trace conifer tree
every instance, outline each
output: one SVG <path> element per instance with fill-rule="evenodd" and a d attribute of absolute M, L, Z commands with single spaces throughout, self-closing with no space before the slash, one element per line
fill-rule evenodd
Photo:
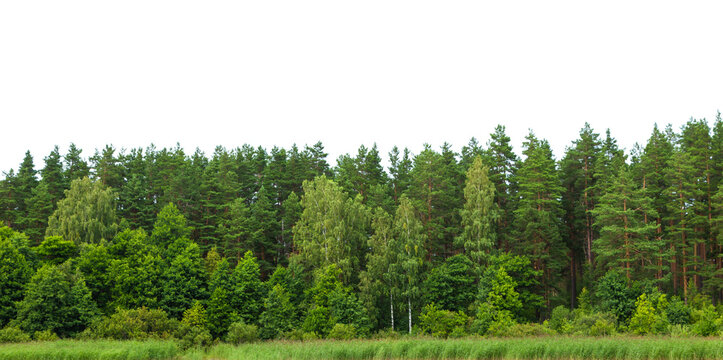
<path fill-rule="evenodd" d="M 228 261 L 224 258 L 218 264 L 216 270 L 213 274 L 210 281 L 209 286 L 210 297 L 207 303 L 206 311 L 208 322 L 208 329 L 214 337 L 221 337 L 227 330 L 230 324 L 239 319 L 238 315 L 234 310 L 231 303 L 234 291 L 230 267 Z"/>
<path fill-rule="evenodd" d="M 42 180 L 47 186 L 47 191 L 50 195 L 53 208 L 57 202 L 64 197 L 64 191 L 69 187 L 69 183 L 66 179 L 64 173 L 58 146 L 55 146 L 49 155 L 44 159 L 45 165 L 43 169 L 41 170 Z"/>
<path fill-rule="evenodd" d="M 556 172 L 555 165 L 548 143 L 537 139 L 531 132 L 523 144 L 524 148 L 523 153 L 526 157 L 518 171 L 519 197 L 519 204 L 515 212 L 516 233 L 519 240 L 516 247 L 517 253 L 527 255 L 532 262 L 535 269 L 543 271 L 543 286 L 545 290 L 545 299 L 549 308 L 550 302 L 561 275 L 561 271 L 568 262 L 567 255 L 567 250 L 561 238 L 559 221 L 561 214 L 560 196 L 563 190 L 561 186 Z"/>
<path fill-rule="evenodd" d="M 411 181 L 412 162 L 410 159 L 410 151 L 406 148 L 404 149 L 402 157 L 400 159 L 400 153 L 398 147 L 394 146 L 389 154 L 390 164 L 389 171 L 391 179 L 390 180 L 394 202 L 398 206 L 398 201 L 402 194 L 406 192 L 410 185 Z"/>
<path fill-rule="evenodd" d="M 607 190 L 599 199 L 597 206 L 592 212 L 595 220 L 595 225 L 600 229 L 600 238 L 593 242 L 593 249 L 601 264 L 613 268 L 621 269 L 625 274 L 629 282 L 633 280 L 653 278 L 657 268 L 656 264 L 660 251 L 660 242 L 656 241 L 654 233 L 657 226 L 653 223 L 646 223 L 644 219 L 645 215 L 652 217 L 658 216 L 652 208 L 651 200 L 645 195 L 644 189 L 635 187 L 630 172 L 622 164 L 618 166 L 617 175 Z"/>
<path fill-rule="evenodd" d="M 495 202 L 500 212 L 496 225 L 497 241 L 496 248 L 506 251 L 510 251 L 514 241 L 511 232 L 506 230 L 512 227 L 514 216 L 516 189 L 514 177 L 519 160 L 516 154 L 512 150 L 510 143 L 510 138 L 506 135 L 504 126 L 498 125 L 490 136 L 486 157 L 482 158 L 488 160 L 489 172 L 489 177 L 495 186 Z"/>
<path fill-rule="evenodd" d="M 64 156 L 65 164 L 65 173 L 64 175 L 69 187 L 69 185 L 73 180 L 80 179 L 91 176 L 87 162 L 81 157 L 82 150 L 78 148 L 75 144 L 71 143 L 69 147 L 68 153 Z"/>

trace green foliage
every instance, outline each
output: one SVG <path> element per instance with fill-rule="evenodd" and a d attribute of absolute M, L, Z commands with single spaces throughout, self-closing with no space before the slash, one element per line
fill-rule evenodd
<path fill-rule="evenodd" d="M 53 332 L 49 330 L 46 330 L 42 331 L 36 331 L 33 335 L 33 339 L 36 341 L 54 341 L 59 340 L 59 337 Z"/>
<path fill-rule="evenodd" d="M 301 328 L 306 332 L 318 334 L 323 336 L 327 335 L 335 323 L 333 318 L 331 316 L 331 311 L 327 307 L 321 306 L 317 306 L 308 311 Z"/>
<path fill-rule="evenodd" d="M 242 322 L 235 322 L 230 325 L 225 338 L 225 341 L 231 344 L 238 345 L 243 343 L 247 343 L 254 342 L 258 340 L 258 329 L 256 325 L 246 324 Z"/>
<path fill-rule="evenodd" d="M 181 323 L 180 325 L 174 333 L 174 336 L 178 341 L 180 347 L 185 350 L 193 348 L 198 349 L 207 349 L 213 344 L 213 338 L 208 329 L 198 326 L 192 326 L 186 323 Z"/>
<path fill-rule="evenodd" d="M 541 273 L 533 268 L 529 259 L 523 256 L 514 256 L 504 253 L 490 258 L 490 263 L 480 279 L 479 286 L 478 301 L 483 302 L 487 301 L 490 294 L 493 305 L 501 309 L 511 311 L 512 316 L 518 319 L 526 321 L 533 321 L 543 303 L 543 297 L 539 294 L 540 288 L 539 278 Z"/>
<path fill-rule="evenodd" d="M 625 321 L 630 318 L 635 308 L 635 302 L 637 298 L 632 289 L 627 286 L 627 281 L 624 275 L 616 271 L 608 271 L 598 282 L 596 289 L 596 295 L 600 300 L 600 305 L 603 310 L 611 312 L 621 321 Z"/>
<path fill-rule="evenodd" d="M 98 313 L 96 305 L 93 301 L 90 293 L 80 272 L 72 269 L 69 262 L 57 266 L 45 265 L 32 277 L 22 301 L 17 304 L 17 321 L 21 328 L 31 333 L 37 331 L 50 330 L 62 337 L 71 336 L 85 329 Z"/>
<path fill-rule="evenodd" d="M 636 307 L 635 311 L 630 319 L 628 327 L 629 331 L 635 334 L 642 335 L 653 333 L 659 333 L 667 330 L 669 324 L 667 319 L 662 311 L 657 311 L 645 293 L 640 296 L 636 302 Z"/>
<path fill-rule="evenodd" d="M 259 322 L 262 327 L 260 331 L 260 337 L 263 339 L 275 339 L 279 334 L 287 332 L 293 329 L 295 325 L 295 309 L 285 288 L 278 284 L 269 291 L 264 303 L 264 310 L 260 317 Z"/>
<path fill-rule="evenodd" d="M 66 191 L 65 198 L 58 202 L 57 208 L 48 221 L 46 236 L 60 236 L 77 244 L 84 243 L 97 243 L 102 239 L 112 239 L 117 230 L 116 201 L 115 192 L 98 181 L 92 181 L 87 178 L 72 180 L 70 189 Z"/>
<path fill-rule="evenodd" d="M 6 327 L 0 330 L 0 344 L 5 343 L 14 343 L 29 342 L 31 339 L 29 335 L 24 332 L 19 328 L 15 327 Z"/>
<path fill-rule="evenodd" d="M 207 328 L 207 321 L 205 309 L 200 301 L 196 301 L 192 307 L 184 311 L 183 316 L 181 323 L 185 325 L 194 326 L 203 328 Z"/>
<path fill-rule="evenodd" d="M 548 336 L 553 335 L 556 333 L 550 329 L 539 324 L 533 323 L 526 323 L 524 324 L 512 324 L 508 326 L 503 326 L 499 327 L 499 330 L 493 330 L 492 332 L 495 336 L 508 337 L 533 337 Z"/>
<path fill-rule="evenodd" d="M 556 307 L 552 310 L 550 319 L 547 322 L 547 326 L 558 333 L 563 334 L 567 333 L 570 329 L 571 325 L 570 324 L 573 318 L 573 313 L 566 307 L 561 305 Z"/>
<path fill-rule="evenodd" d="M 693 311 L 693 315 L 692 316 L 695 322 L 691 327 L 692 334 L 693 333 L 700 336 L 706 336 L 717 335 L 723 328 L 723 316 L 717 313 L 716 309 L 711 304 L 701 309 Z"/>
<path fill-rule="evenodd" d="M 14 303 L 22 299 L 26 285 L 32 275 L 30 267 L 25 257 L 20 252 L 16 246 L 7 236 L 15 234 L 9 227 L 0 227 L 0 275 L 0 310 L 0 326 L 3 326 L 16 316 Z"/>
<path fill-rule="evenodd" d="M 213 337 L 222 337 L 228 329 L 229 325 L 238 319 L 238 315 L 231 305 L 231 298 L 233 295 L 233 284 L 231 278 L 231 273 L 228 261 L 224 258 L 219 262 L 215 272 L 212 276 L 209 286 L 211 293 L 210 297 L 207 303 L 206 311 L 208 320 L 208 329 Z"/>
<path fill-rule="evenodd" d="M 670 302 L 665 311 L 666 316 L 670 324 L 677 325 L 685 325 L 690 324 L 691 314 L 691 309 L 678 297 L 673 297 Z"/>
<path fill-rule="evenodd" d="M 423 332 L 431 335 L 437 337 L 445 338 L 451 335 L 453 332 L 457 334 L 461 333 L 465 333 L 465 329 L 467 325 L 468 319 L 466 315 L 461 311 L 457 312 L 446 310 L 438 309 L 435 304 L 428 304 L 423 309 L 419 319 L 419 325 Z"/>
<path fill-rule="evenodd" d="M 337 323 L 332 328 L 326 338 L 337 340 L 350 340 L 355 338 L 357 334 L 356 333 L 356 329 L 353 325 L 347 324 L 343 324 Z"/>
<path fill-rule="evenodd" d="M 108 251 L 108 247 L 106 243 L 98 244 L 82 244 L 80 247 L 80 255 L 74 260 L 74 264 L 84 277 L 88 288 L 91 292 L 93 299 L 101 310 L 108 313 L 108 305 L 112 300 L 112 291 L 113 287 L 111 281 L 113 275 L 109 273 L 109 269 L 111 262 L 111 256 Z"/>
<path fill-rule="evenodd" d="M 230 300 L 232 308 L 245 323 L 252 324 L 257 323 L 261 312 L 263 309 L 263 299 L 266 293 L 260 278 L 260 269 L 256 259 L 249 250 L 239 262 L 233 272 L 232 278 L 233 286 L 233 295 Z"/>
<path fill-rule="evenodd" d="M 159 298 L 162 292 L 162 288 L 159 283 L 164 268 L 159 248 L 148 244 L 148 238 L 144 230 L 132 230 L 128 229 L 121 232 L 115 237 L 113 245 L 109 248 L 109 252 L 113 258 L 108 268 L 109 281 L 112 287 L 113 301 L 110 307 L 136 308 L 145 306 L 154 308 L 158 306 Z"/>
<path fill-rule="evenodd" d="M 591 336 L 608 336 L 612 335 L 616 333 L 616 329 L 615 325 L 612 321 L 604 319 L 597 319 L 593 325 L 588 330 L 587 334 Z"/>
<path fill-rule="evenodd" d="M 304 264 L 308 268 L 320 268 L 333 264 L 341 268 L 345 283 L 351 283 L 360 272 L 366 244 L 366 234 L 369 226 L 370 214 L 359 198 L 351 199 L 346 196 L 338 185 L 333 181 L 321 176 L 313 180 L 304 182 L 304 194 L 301 199 L 301 203 L 304 209 L 299 220 L 293 228 L 294 236 L 294 243 Z"/>
<path fill-rule="evenodd" d="M 172 260 L 161 276 L 162 292 L 161 290 L 159 305 L 173 317 L 177 318 L 197 300 L 207 298 L 206 285 L 206 275 L 198 245 L 184 238 L 175 240 L 173 244 L 180 248 L 185 245 Z"/>
<path fill-rule="evenodd" d="M 91 327 L 85 332 L 84 336 L 88 338 L 97 339 L 130 340 L 165 339 L 170 338 L 178 328 L 178 322 L 169 318 L 167 313 L 159 309 L 149 309 L 141 306 L 141 308 L 125 310 L 119 308 L 115 313 L 108 317 L 104 317 L 93 323 Z"/>
<path fill-rule="evenodd" d="M 475 270 L 474 265 L 466 255 L 460 254 L 448 258 L 445 263 L 431 270 L 423 285 L 426 301 L 435 304 L 443 309 L 455 311 L 462 311 L 468 308 L 471 303 L 475 300 L 476 293 L 474 284 L 475 282 Z"/>
<path fill-rule="evenodd" d="M 482 158 L 477 156 L 471 166 L 467 171 L 464 192 L 465 203 L 461 213 L 463 229 L 460 240 L 465 250 L 473 261 L 477 268 L 477 273 L 481 272 L 481 267 L 496 243 L 495 225 L 499 219 L 499 205 L 494 202 L 495 194 L 495 186 L 488 177 L 489 168 L 483 165 Z"/>
<path fill-rule="evenodd" d="M 78 247 L 73 241 L 65 240 L 60 236 L 47 236 L 36 249 L 37 254 L 50 264 L 57 265 L 64 262 L 78 253 Z"/>

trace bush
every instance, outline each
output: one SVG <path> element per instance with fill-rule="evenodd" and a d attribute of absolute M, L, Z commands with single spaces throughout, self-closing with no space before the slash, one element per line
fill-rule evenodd
<path fill-rule="evenodd" d="M 198 326 L 193 326 L 186 323 L 182 323 L 175 332 L 174 335 L 179 341 L 179 345 L 184 351 L 190 348 L 205 349 L 209 347 L 213 344 L 213 338 L 208 329 Z"/>
<path fill-rule="evenodd" d="M 500 326 L 498 330 L 494 330 L 494 336 L 513 337 L 543 336 L 554 335 L 555 333 L 554 331 L 542 325 L 535 323 L 526 323 L 524 324 L 512 324 L 507 326 L 501 327 Z"/>
<path fill-rule="evenodd" d="M 596 320 L 594 324 L 589 328 L 587 335 L 592 336 L 608 336 L 612 335 L 616 333 L 616 328 L 614 323 L 610 320 L 601 318 Z"/>
<path fill-rule="evenodd" d="M 29 335 L 25 333 L 20 329 L 15 327 L 7 327 L 0 330 L 0 343 L 11 343 L 28 342 L 31 340 Z"/>
<path fill-rule="evenodd" d="M 566 307 L 561 305 L 554 308 L 551 314 L 551 318 L 547 322 L 547 326 L 551 329 L 561 334 L 565 334 L 570 328 L 570 323 L 573 317 L 571 311 Z"/>
<path fill-rule="evenodd" d="M 591 335 L 590 332 L 594 325 L 599 322 L 611 324 L 612 328 L 615 328 L 617 323 L 615 314 L 610 313 L 592 312 L 586 313 L 575 311 L 575 316 L 572 322 L 571 327 L 568 333 L 578 335 Z"/>
<path fill-rule="evenodd" d="M 320 339 L 319 335 L 317 333 L 313 332 L 304 332 L 302 335 L 302 340 L 305 341 L 312 341 Z"/>
<path fill-rule="evenodd" d="M 353 325 L 336 323 L 326 338 L 332 339 L 339 340 L 350 340 L 356 337 L 356 329 Z"/>
<path fill-rule="evenodd" d="M 419 324 L 423 332 L 430 334 L 436 337 L 447 338 L 454 330 L 461 329 L 463 332 L 469 318 L 462 312 L 454 312 L 446 310 L 437 309 L 435 304 L 430 304 L 425 306 L 419 318 Z"/>
<path fill-rule="evenodd" d="M 690 307 L 685 304 L 679 297 L 673 297 L 668 305 L 667 309 L 665 311 L 666 316 L 670 324 L 677 325 L 685 325 L 690 324 L 691 312 Z"/>
<path fill-rule="evenodd" d="M 227 342 L 236 345 L 246 343 L 254 342 L 258 340 L 258 330 L 257 326 L 253 325 L 248 325 L 243 322 L 233 322 L 229 327 L 225 340 Z"/>
<path fill-rule="evenodd" d="M 331 316 L 330 310 L 323 306 L 317 306 L 310 310 L 309 310 L 301 328 L 306 332 L 312 332 L 323 336 L 327 334 L 336 322 L 334 320 Z"/>
<path fill-rule="evenodd" d="M 668 331 L 671 337 L 688 337 L 692 335 L 690 328 L 690 326 L 686 325 L 674 324 L 676 325 L 670 325 Z"/>
<path fill-rule="evenodd" d="M 36 341 L 54 341 L 59 339 L 59 337 L 54 333 L 50 330 L 46 330 L 42 331 L 36 331 L 33 335 L 33 339 Z"/>
<path fill-rule="evenodd" d="M 304 332 L 298 329 L 294 329 L 289 331 L 281 333 L 280 338 L 281 339 L 285 340 L 298 341 L 302 341 L 304 338 Z"/>
<path fill-rule="evenodd" d="M 630 319 L 630 322 L 628 327 L 629 331 L 635 334 L 642 335 L 656 333 L 662 328 L 667 330 L 667 323 L 663 326 L 657 324 L 662 324 L 663 321 L 667 321 L 667 318 L 663 317 L 656 313 L 656 310 L 653 306 L 652 302 L 648 299 L 647 295 L 643 293 L 636 302 L 636 306 L 635 311 Z"/>
<path fill-rule="evenodd" d="M 90 326 L 89 331 L 84 332 L 83 337 L 94 338 L 101 338 L 119 340 L 168 339 L 178 328 L 178 321 L 168 318 L 167 314 L 162 310 L 158 309 L 150 309 L 143 307 L 142 308 L 126 310 L 118 308 L 117 312 L 109 317 L 105 317 Z"/>
<path fill-rule="evenodd" d="M 712 305 L 708 305 L 701 310 L 695 310 L 693 313 L 693 317 L 697 320 L 690 329 L 695 334 L 701 336 L 708 336 L 717 335 L 721 324 L 721 320 L 719 320 L 719 316 L 715 309 Z"/>

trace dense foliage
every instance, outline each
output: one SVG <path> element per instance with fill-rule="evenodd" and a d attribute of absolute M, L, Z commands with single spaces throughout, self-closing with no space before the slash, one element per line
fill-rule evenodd
<path fill-rule="evenodd" d="M 9 170 L 0 182 L 0 326 L 8 338 L 72 336 L 121 339 L 179 338 L 184 347 L 204 347 L 218 339 L 238 343 L 277 338 L 352 338 L 389 330 L 449 337 L 471 334 L 506 336 L 560 334 L 609 335 L 614 333 L 718 335 L 723 329 L 723 123 L 719 114 L 711 130 L 706 120 L 691 119 L 679 132 L 655 127 L 647 143 L 625 153 L 609 132 L 601 137 L 586 124 L 560 161 L 554 159 L 549 143 L 530 132 L 517 158 L 503 127 L 498 125 L 485 148 L 473 138 L 458 154 L 446 143 L 437 151 L 427 144 L 417 155 L 395 147 L 389 154 L 388 172 L 376 147 L 361 146 L 355 155 L 343 155 L 330 167 L 321 142 L 303 149 L 217 148 L 209 159 L 200 150 L 188 155 L 182 148 L 121 150 L 108 146 L 86 159 L 74 144 L 63 157 L 56 146 L 38 171 L 28 151 L 17 171 Z"/>

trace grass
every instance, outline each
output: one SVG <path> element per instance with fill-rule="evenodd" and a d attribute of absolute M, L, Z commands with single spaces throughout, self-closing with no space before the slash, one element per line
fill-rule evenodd
<path fill-rule="evenodd" d="M 187 354 L 188 359 L 257 359 L 261 360 L 312 359 L 345 360 L 368 359 L 426 359 L 512 359 L 516 360 L 529 359 L 615 359 L 623 360 L 652 359 L 723 359 L 723 339 L 679 338 L 641 338 L 623 337 L 601 338 L 549 337 L 535 337 L 537 338 L 435 340 L 434 339 L 400 340 L 319 341 L 302 343 L 296 342 L 277 342 L 250 344 L 236 347 L 225 345 L 218 345 L 205 353 L 193 352 Z"/>
<path fill-rule="evenodd" d="M 26 360 L 45 359 L 74 360 L 97 359 L 110 360 L 121 359 L 125 360 L 148 359 L 176 359 L 182 353 L 174 341 L 84 341 L 63 340 L 59 341 L 37 342 L 14 344 L 0 344 L 0 360 L 14 360 L 19 359 Z"/>
<path fill-rule="evenodd" d="M 0 360 L 13 359 L 185 359 L 191 360 L 218 359 L 268 360 L 311 359 L 341 360 L 374 359 L 384 360 L 395 359 L 492 359 L 496 360 L 553 359 L 600 359 L 633 360 L 656 359 L 660 360 L 675 359 L 723 359 L 723 340 L 719 338 L 661 338 L 621 337 L 604 338 L 541 337 L 506 339 L 467 339 L 447 340 L 427 339 L 375 340 L 290 342 L 278 341 L 242 345 L 237 347 L 225 344 L 217 345 L 206 351 L 195 350 L 183 353 L 173 341 L 63 341 L 0 345 Z"/>

